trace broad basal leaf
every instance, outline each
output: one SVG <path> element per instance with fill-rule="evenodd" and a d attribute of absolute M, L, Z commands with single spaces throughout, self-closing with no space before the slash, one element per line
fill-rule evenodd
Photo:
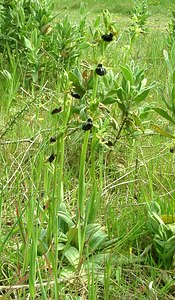
<path fill-rule="evenodd" d="M 64 254 L 67 259 L 72 266 L 76 267 L 78 265 L 79 259 L 79 251 L 77 250 L 78 249 L 72 246 L 70 246 L 65 252 Z"/>

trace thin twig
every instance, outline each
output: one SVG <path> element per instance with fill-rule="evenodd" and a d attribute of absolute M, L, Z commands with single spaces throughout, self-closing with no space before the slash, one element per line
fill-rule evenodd
<path fill-rule="evenodd" d="M 33 143 L 33 140 L 43 132 L 49 131 L 52 129 L 45 129 L 41 130 L 35 134 L 35 135 L 31 137 L 18 140 L 14 140 L 0 141 L 0 145 L 16 144 L 21 143 Z"/>
<path fill-rule="evenodd" d="M 11 129 L 16 122 L 19 117 L 35 102 L 33 101 L 36 101 L 35 97 L 34 99 L 33 99 L 22 108 L 24 109 L 22 109 L 16 113 L 11 121 L 6 124 L 5 129 L 6 130 L 2 131 L 1 136 L 0 134 L 0 139 L 5 136 L 7 132 Z"/>
<path fill-rule="evenodd" d="M 18 140 L 14 140 L 0 141 L 0 145 L 4 145 L 15 144 L 28 142 L 26 143 L 32 143 L 33 142 L 32 138 L 23 138 L 25 139 Z"/>
<path fill-rule="evenodd" d="M 22 288 L 27 289 L 29 288 L 29 285 L 27 284 L 23 284 L 25 285 L 20 285 L 4 286 L 0 286 L 0 291 L 3 290 L 8 290 L 19 289 L 24 289 Z M 50 285 L 54 285 L 55 281 L 50 281 L 52 282 L 43 282 L 42 285 L 45 286 Z M 39 284 L 35 284 L 35 288 L 41 287 L 41 284 L 37 283 Z M 59 278 L 59 283 L 61 283 L 65 281 L 66 280 L 60 279 Z"/>

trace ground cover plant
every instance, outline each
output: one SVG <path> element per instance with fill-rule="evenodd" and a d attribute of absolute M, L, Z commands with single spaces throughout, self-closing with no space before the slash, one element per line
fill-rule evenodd
<path fill-rule="evenodd" d="M 174 133 L 175 117 L 174 13 L 175 7 L 173 1 L 117 1 L 111 5 L 110 1 L 88 1 L 84 4 L 79 2 L 40 0 L 18 0 L 6 1 L 1 0 L 0 5 L 1 12 L 0 21 L 0 116 L 0 169 L 1 173 L 0 186 L 0 299 L 83 299 L 174 299 L 175 280 L 174 275 L 175 254 L 174 169 L 175 137 Z"/>

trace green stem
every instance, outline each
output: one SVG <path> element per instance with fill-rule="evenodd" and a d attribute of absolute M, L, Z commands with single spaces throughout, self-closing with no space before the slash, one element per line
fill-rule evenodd
<path fill-rule="evenodd" d="M 86 131 L 85 134 L 84 141 L 82 149 L 81 157 L 80 162 L 79 182 L 78 199 L 77 207 L 78 209 L 78 219 L 80 219 L 84 214 L 84 209 L 85 191 L 85 169 L 86 157 L 88 142 L 90 131 Z"/>
<path fill-rule="evenodd" d="M 83 251 L 85 239 L 85 230 L 86 230 L 84 226 L 83 227 L 81 223 L 83 216 L 84 218 L 84 212 L 85 194 L 86 190 L 85 185 L 85 172 L 86 156 L 88 143 L 90 132 L 91 131 L 86 131 L 85 134 L 84 141 L 82 149 L 81 157 L 80 162 L 79 181 L 78 198 L 77 207 L 78 213 L 77 211 L 77 215 L 78 235 L 78 242 L 80 257 L 79 261 L 81 265 L 81 263 Z"/>
<path fill-rule="evenodd" d="M 85 134 L 84 141 L 81 154 L 80 165 L 79 180 L 78 199 L 77 208 L 78 212 L 77 216 L 78 230 L 78 241 L 80 257 L 79 262 L 79 267 L 80 267 L 82 260 L 83 251 L 85 239 L 87 220 L 86 215 L 84 221 L 84 225 L 82 226 L 81 222 L 84 217 L 85 197 L 85 191 L 86 193 L 85 184 L 85 168 L 87 149 L 90 132 L 89 130 L 85 132 Z M 96 100 L 97 91 L 98 87 L 98 76 L 94 70 L 94 80 L 92 96 L 90 102 L 90 109 L 95 115 L 96 111 L 94 107 Z M 94 147 L 96 140 L 96 133 L 97 132 L 93 131 L 93 141 L 91 146 L 92 152 L 92 158 L 91 156 L 92 162 L 91 172 L 94 180 L 95 182 L 95 145 Z"/>
<path fill-rule="evenodd" d="M 90 102 L 90 110 L 91 108 L 93 112 L 93 104 L 95 104 L 96 94 L 97 96 L 98 82 L 98 76 L 94 70 L 94 78 L 93 89 L 92 96 Z"/>
<path fill-rule="evenodd" d="M 115 144 L 120 137 L 121 135 L 121 133 L 127 119 L 125 115 L 124 115 L 122 119 L 122 122 L 121 122 L 119 130 L 114 143 L 113 145 L 115 145 Z"/>
<path fill-rule="evenodd" d="M 58 211 L 60 203 L 64 201 L 64 188 L 63 184 L 64 174 L 63 176 L 64 170 L 64 160 L 65 144 L 64 140 L 65 136 L 65 129 L 67 125 L 69 119 L 71 104 L 71 102 L 68 102 L 68 98 L 67 93 L 65 93 L 64 98 L 64 116 L 63 121 L 64 119 L 63 126 L 63 131 L 58 141 L 57 142 L 57 156 L 54 175 L 54 186 L 57 192 L 56 193 L 57 197 L 54 197 L 54 221 L 53 225 L 54 241 L 55 246 L 54 259 L 53 261 L 54 265 L 55 288 L 55 299 L 59 299 L 59 290 L 57 277 L 58 259 Z M 56 183 L 58 179 L 58 188 L 57 185 Z"/>
<path fill-rule="evenodd" d="M 2 218 L 2 207 L 3 197 L 3 193 L 1 190 L 0 197 L 0 239 L 1 241 L 1 236 L 2 230 L 1 232 Z"/>
<path fill-rule="evenodd" d="M 93 134 L 91 146 L 91 175 L 92 181 L 94 184 L 96 180 L 94 179 L 96 179 L 95 176 L 95 164 L 96 166 L 95 161 L 95 154 L 96 138 L 96 132 L 94 129 Z"/>

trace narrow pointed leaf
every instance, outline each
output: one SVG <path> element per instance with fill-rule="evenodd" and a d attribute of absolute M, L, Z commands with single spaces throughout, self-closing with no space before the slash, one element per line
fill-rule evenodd
<path fill-rule="evenodd" d="M 146 89 L 137 95 L 133 100 L 137 103 L 139 103 L 143 101 L 147 96 L 150 90 L 150 88 Z"/>
<path fill-rule="evenodd" d="M 162 108 L 154 107 L 153 110 L 155 111 L 160 115 L 170 122 L 175 125 L 175 119 L 174 119 L 164 110 Z"/>
<path fill-rule="evenodd" d="M 133 85 L 133 78 L 132 73 L 129 69 L 129 68 L 122 66 L 121 65 L 121 69 L 124 77 L 125 77 L 126 81 L 129 81 L 131 85 L 132 83 Z"/>
<path fill-rule="evenodd" d="M 117 102 L 119 109 L 123 112 L 127 111 L 126 110 L 126 108 L 125 104 L 118 99 L 117 98 Z"/>
<path fill-rule="evenodd" d="M 151 125 L 154 130 L 163 136 L 175 139 L 175 136 L 172 135 L 168 133 L 162 129 L 158 126 L 154 124 Z"/>
<path fill-rule="evenodd" d="M 169 59 L 168 51 L 164 49 L 163 52 L 164 58 L 167 65 L 167 67 L 170 73 L 172 73 L 172 65 Z"/>
<path fill-rule="evenodd" d="M 175 85 L 174 83 L 172 90 L 172 111 L 175 116 Z"/>
<path fill-rule="evenodd" d="M 121 101 L 124 100 L 124 92 L 122 88 L 120 86 L 116 91 L 118 97 Z"/>
<path fill-rule="evenodd" d="M 24 41 L 25 45 L 28 50 L 33 51 L 33 48 L 30 40 L 25 37 L 24 36 Z"/>
<path fill-rule="evenodd" d="M 165 98 L 162 92 L 162 99 L 166 106 L 168 110 L 172 111 L 172 107 L 171 106 Z"/>
<path fill-rule="evenodd" d="M 172 100 L 175 100 L 175 85 L 174 83 L 172 90 Z"/>
<path fill-rule="evenodd" d="M 175 68 L 173 71 L 173 84 L 175 84 Z"/>
<path fill-rule="evenodd" d="M 89 42 L 83 42 L 83 43 L 79 45 L 79 49 L 82 50 L 89 48 L 91 45 Z"/>
<path fill-rule="evenodd" d="M 117 102 L 117 99 L 113 97 L 109 96 L 111 97 L 107 97 L 101 102 L 105 105 L 107 105 L 112 104 Z"/>

